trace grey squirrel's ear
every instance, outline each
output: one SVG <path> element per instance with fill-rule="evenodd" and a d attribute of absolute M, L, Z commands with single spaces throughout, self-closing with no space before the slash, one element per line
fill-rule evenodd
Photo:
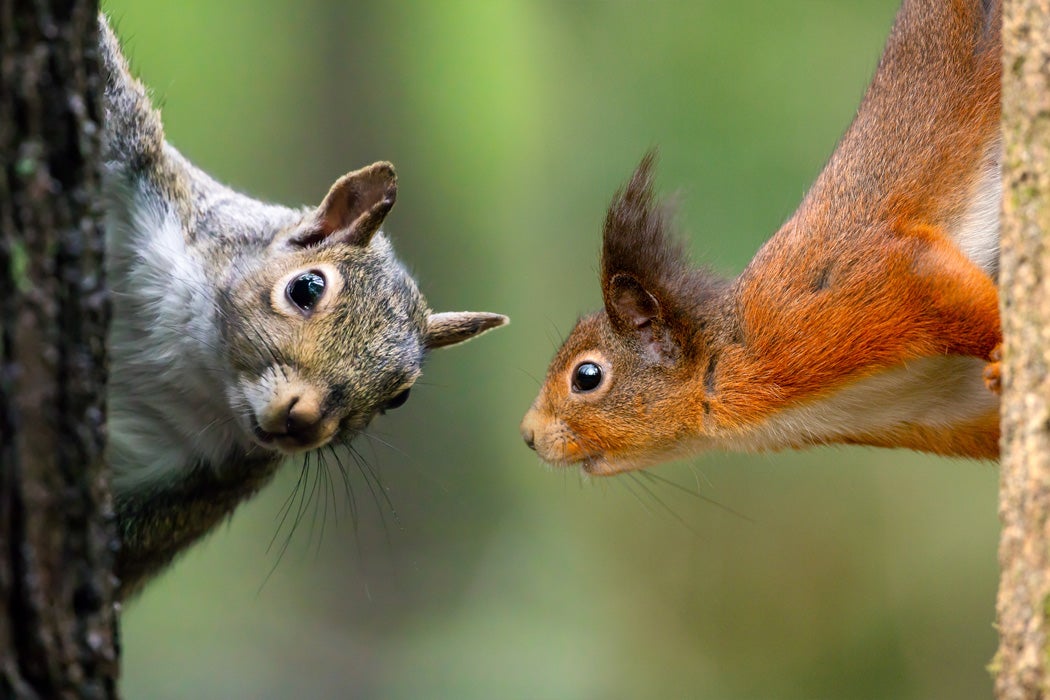
<path fill-rule="evenodd" d="M 424 343 L 427 349 L 439 348 L 457 344 L 471 339 L 489 330 L 505 325 L 509 322 L 509 318 L 499 314 L 483 312 L 445 312 L 429 314 L 428 323 Z"/>
<path fill-rule="evenodd" d="M 393 165 L 384 160 L 361 169 L 348 173 L 336 181 L 315 213 L 315 222 L 291 239 L 293 244 L 304 247 L 326 242 L 366 246 L 379 229 L 396 200 L 397 188 L 397 178 Z"/>

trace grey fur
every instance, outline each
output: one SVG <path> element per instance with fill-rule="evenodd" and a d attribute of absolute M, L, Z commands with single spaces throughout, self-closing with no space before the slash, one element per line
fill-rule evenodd
<path fill-rule="evenodd" d="M 109 426 L 116 512 L 123 543 L 117 570 L 126 598 L 270 480 L 286 454 L 353 438 L 391 399 L 417 379 L 427 348 L 458 343 L 507 321 L 502 315 L 465 313 L 454 329 L 432 321 L 430 308 L 382 233 L 375 232 L 393 201 L 397 186 L 392 166 L 383 162 L 340 178 L 320 208 L 295 209 L 262 203 L 232 191 L 192 165 L 165 140 L 161 121 L 142 84 L 131 76 L 115 35 L 100 14 L 100 49 L 105 76 L 104 181 L 109 279 L 114 301 L 114 319 L 110 334 Z M 323 306 L 299 310 L 286 298 L 285 285 L 305 271 L 318 271 L 327 282 Z M 260 427 L 276 401 L 276 424 L 290 426 L 300 392 L 313 400 L 310 430 L 273 433 Z M 333 220 L 347 225 L 349 234 L 331 230 Z"/>

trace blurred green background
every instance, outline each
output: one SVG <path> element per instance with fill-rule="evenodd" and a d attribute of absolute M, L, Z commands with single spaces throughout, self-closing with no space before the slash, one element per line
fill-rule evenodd
<path fill-rule="evenodd" d="M 262 199 L 316 204 L 339 174 L 379 159 L 393 160 L 400 176 L 399 201 L 385 228 L 435 308 L 507 312 L 514 324 L 470 345 L 434 354 L 409 404 L 379 421 L 358 445 L 377 473 L 397 514 L 351 469 L 359 522 L 354 528 L 340 479 L 326 500 L 312 471 L 313 501 L 280 560 L 277 554 L 291 526 L 278 518 L 300 475 L 294 466 L 127 608 L 123 623 L 124 691 L 127 698 L 988 698 L 996 577 L 996 471 L 992 465 L 849 447 L 761 456 L 710 454 L 653 472 L 748 516 L 753 523 L 663 483 L 647 492 L 629 478 L 595 481 L 543 467 L 522 443 L 516 427 L 556 346 L 578 315 L 601 305 L 596 273 L 600 223 L 611 195 L 650 146 L 660 147 L 659 187 L 679 199 L 680 222 L 696 258 L 735 274 L 794 208 L 847 125 L 874 67 L 897 5 L 896 0 L 770 0 L 669 2 L 335 1 L 169 2 L 105 1 L 136 69 L 162 104 L 169 140 L 214 176 Z"/>

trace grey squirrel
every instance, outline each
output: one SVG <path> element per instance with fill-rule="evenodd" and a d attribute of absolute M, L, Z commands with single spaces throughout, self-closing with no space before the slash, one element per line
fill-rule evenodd
<path fill-rule="evenodd" d="M 99 15 L 100 55 L 104 78 L 103 182 L 108 275 L 114 313 L 109 337 L 108 426 L 116 520 L 122 543 L 115 570 L 125 599 L 270 480 L 285 456 L 352 439 L 380 412 L 404 404 L 428 350 L 460 343 L 508 322 L 504 315 L 476 312 L 433 313 L 380 228 L 395 200 L 398 185 L 392 164 L 382 161 L 339 177 L 318 207 L 294 209 L 259 202 L 223 186 L 190 163 L 165 140 L 161 120 L 142 84 L 133 77 L 105 15 Z"/>

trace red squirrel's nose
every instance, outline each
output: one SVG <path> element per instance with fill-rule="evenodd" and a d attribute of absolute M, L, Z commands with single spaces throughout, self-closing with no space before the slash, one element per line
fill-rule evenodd
<path fill-rule="evenodd" d="M 524 417 L 520 427 L 521 434 L 524 441 L 529 448 L 535 450 L 535 433 L 536 435 L 535 425 L 536 421 L 535 410 L 530 409 Z"/>

